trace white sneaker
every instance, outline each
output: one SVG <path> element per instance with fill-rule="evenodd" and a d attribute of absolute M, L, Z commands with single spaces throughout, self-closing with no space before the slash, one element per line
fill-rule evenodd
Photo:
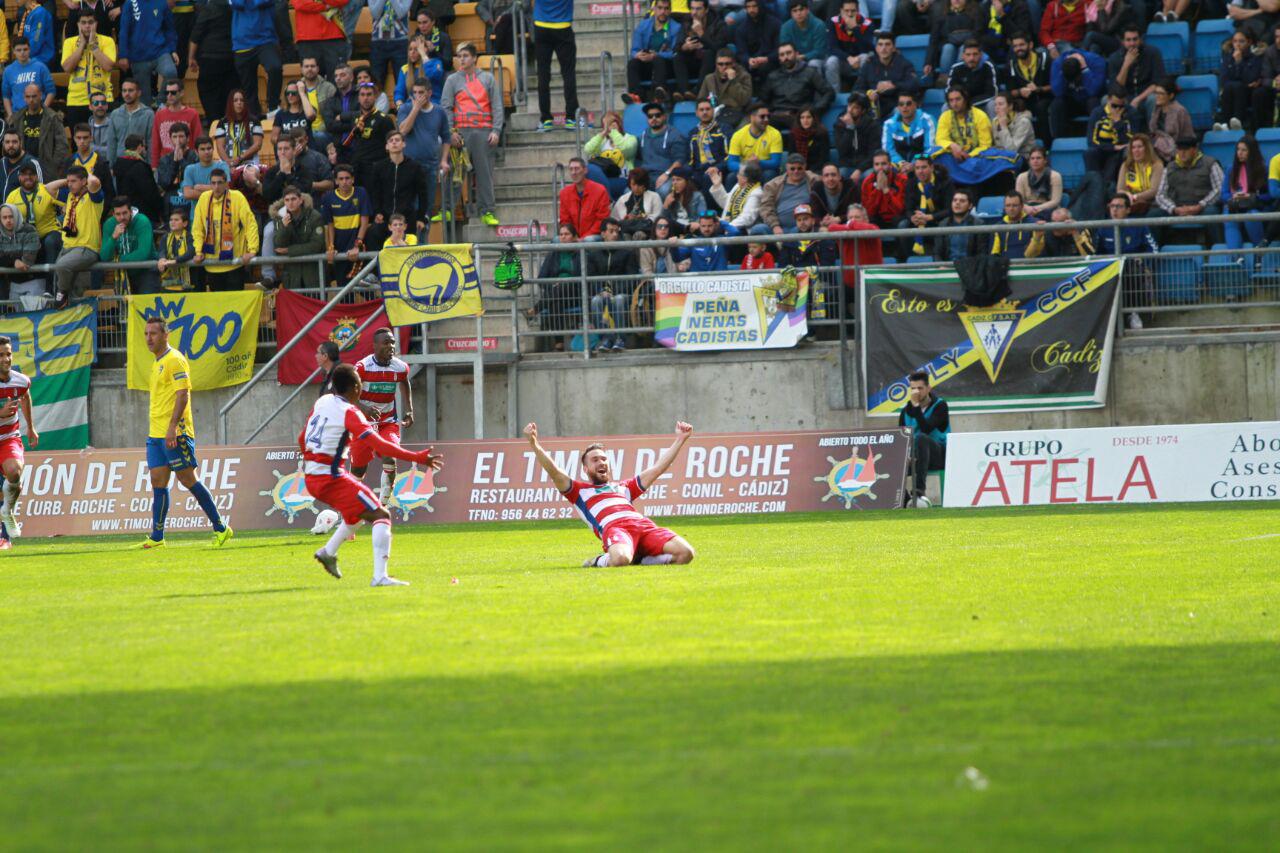
<path fill-rule="evenodd" d="M 915 499 L 914 506 L 918 509 L 926 509 L 932 507 L 932 503 L 925 495 L 920 495 Z"/>
<path fill-rule="evenodd" d="M 0 522 L 3 522 L 11 538 L 21 538 L 21 524 L 18 523 L 10 510 L 0 513 Z"/>
<path fill-rule="evenodd" d="M 343 578 L 338 567 L 338 560 L 336 555 L 328 555 L 324 550 L 318 550 L 313 556 L 329 574 L 338 579 Z"/>
<path fill-rule="evenodd" d="M 604 567 L 605 563 L 603 561 L 607 560 L 607 554 L 602 554 L 583 560 L 582 567 Z"/>
<path fill-rule="evenodd" d="M 1228 128 L 1226 124 L 1221 122 L 1215 122 L 1212 126 L 1212 130 L 1215 132 L 1219 132 L 1226 131 Z"/>
<path fill-rule="evenodd" d="M 371 587 L 396 586 L 409 586 L 409 582 L 403 581 L 390 576 L 380 578 L 376 578 L 371 581 Z"/>
<path fill-rule="evenodd" d="M 1130 313 L 1128 316 L 1128 328 L 1132 330 L 1140 330 L 1144 328 L 1143 322 L 1137 313 Z"/>
<path fill-rule="evenodd" d="M 1242 130 L 1243 128 L 1242 122 L 1237 118 L 1233 117 L 1228 121 L 1228 126 L 1230 130 Z"/>

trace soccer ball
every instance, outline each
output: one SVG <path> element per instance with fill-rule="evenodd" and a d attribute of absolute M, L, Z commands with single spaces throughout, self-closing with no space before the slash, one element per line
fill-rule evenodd
<path fill-rule="evenodd" d="M 337 512 L 331 509 L 325 509 L 318 514 L 310 533 L 317 535 L 322 535 L 331 531 L 337 524 L 339 520 L 339 516 Z"/>

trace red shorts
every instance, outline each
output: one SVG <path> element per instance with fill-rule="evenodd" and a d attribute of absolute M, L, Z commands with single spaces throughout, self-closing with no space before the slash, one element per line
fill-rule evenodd
<path fill-rule="evenodd" d="M 633 550 L 633 563 L 645 557 L 662 555 L 665 544 L 677 535 L 669 529 L 659 527 L 647 518 L 623 520 L 612 524 L 604 530 L 602 540 L 603 550 L 607 551 L 615 544 L 626 544 Z"/>
<path fill-rule="evenodd" d="M 377 453 L 365 442 L 356 442 L 351 453 L 351 463 L 353 467 L 363 468 L 368 466 Z M 398 445 L 401 441 L 400 423 L 395 422 L 373 424 L 374 431 L 383 439 Z"/>
<path fill-rule="evenodd" d="M 9 437 L 0 440 L 0 465 L 9 460 L 16 460 L 21 466 L 24 462 L 24 447 L 21 439 L 19 435 L 15 433 Z"/>
<path fill-rule="evenodd" d="M 314 498 L 328 505 L 340 514 L 346 523 L 354 524 L 361 520 L 361 515 L 367 511 L 381 508 L 381 504 L 372 489 L 346 471 L 337 477 L 326 475 L 306 475 L 305 482 L 308 493 Z"/>

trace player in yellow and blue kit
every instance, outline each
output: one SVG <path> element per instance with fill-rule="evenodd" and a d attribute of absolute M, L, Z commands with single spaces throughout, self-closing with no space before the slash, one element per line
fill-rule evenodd
<path fill-rule="evenodd" d="M 153 317 L 146 322 L 146 345 L 156 358 L 150 381 L 150 427 L 146 444 L 147 460 L 153 488 L 153 526 L 150 536 L 136 548 L 152 549 L 164 546 L 164 528 L 169 506 L 169 481 L 172 473 L 196 499 L 213 524 L 213 547 L 221 547 L 234 535 L 231 527 L 223 523 L 211 494 L 198 479 L 195 440 L 190 397 L 191 386 L 188 363 L 182 354 L 169 346 L 167 325 L 163 319 Z"/>

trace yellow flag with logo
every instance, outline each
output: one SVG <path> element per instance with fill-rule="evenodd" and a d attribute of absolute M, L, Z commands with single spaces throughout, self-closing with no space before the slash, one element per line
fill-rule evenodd
<path fill-rule="evenodd" d="M 127 354 L 127 385 L 132 390 L 148 390 L 150 373 L 156 357 L 147 349 L 145 335 L 147 321 L 154 317 L 165 319 L 169 333 L 169 345 L 182 353 L 189 362 L 193 390 L 205 390 L 239 384 L 248 380 L 252 374 L 263 298 L 261 290 L 213 293 L 174 293 L 128 296 Z"/>
<path fill-rule="evenodd" d="M 483 315 L 479 276 L 473 260 L 472 244 L 456 244 L 384 248 L 379 254 L 381 288 L 389 322 L 396 327 L 459 317 Z"/>

